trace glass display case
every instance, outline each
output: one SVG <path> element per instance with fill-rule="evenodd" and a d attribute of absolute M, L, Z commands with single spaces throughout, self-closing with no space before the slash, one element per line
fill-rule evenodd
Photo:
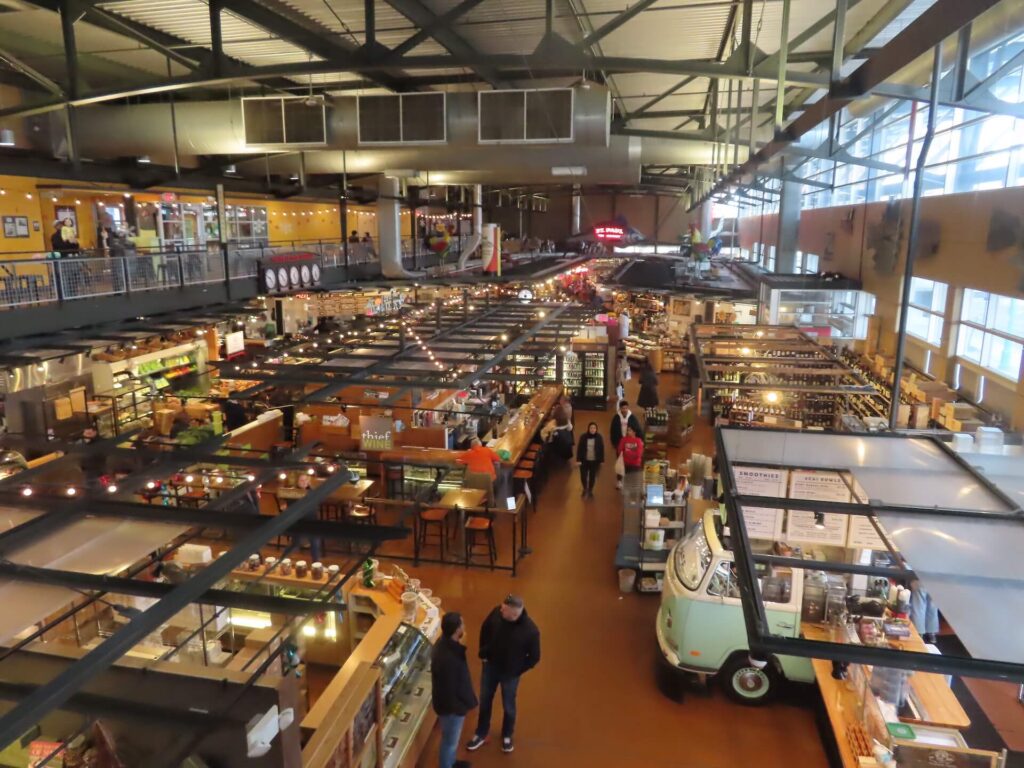
<path fill-rule="evenodd" d="M 153 389 L 149 384 L 128 379 L 123 382 L 117 382 L 111 392 L 96 395 L 88 405 L 89 412 L 93 419 L 96 430 L 103 437 L 112 437 L 132 429 L 149 427 L 152 423 L 152 397 Z"/>
<path fill-rule="evenodd" d="M 385 768 L 396 768 L 403 760 L 430 709 L 431 699 L 431 684 L 430 663 L 432 644 L 426 636 L 413 626 L 403 623 L 398 627 L 376 661 L 376 665 L 381 671 L 381 690 L 383 717 L 382 728 L 382 763 Z"/>
<path fill-rule="evenodd" d="M 794 325 L 824 338 L 859 340 L 866 338 L 868 330 L 868 317 L 874 313 L 875 303 L 874 295 L 861 290 L 858 282 L 847 280 L 828 281 L 818 278 L 778 275 L 764 278 L 760 286 L 760 323 L 775 325 Z"/>

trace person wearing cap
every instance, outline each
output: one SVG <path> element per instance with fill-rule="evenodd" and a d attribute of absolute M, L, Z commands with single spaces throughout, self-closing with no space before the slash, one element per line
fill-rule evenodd
<path fill-rule="evenodd" d="M 513 737 L 516 718 L 516 696 L 521 676 L 540 662 L 540 631 L 527 613 L 521 597 L 509 594 L 488 616 L 481 627 L 479 656 L 483 662 L 480 690 L 480 710 L 475 734 L 466 746 L 469 751 L 475 751 L 485 744 L 489 735 L 493 698 L 500 685 L 502 695 L 503 716 L 502 733 L 502 751 L 510 754 L 514 749 Z"/>
<path fill-rule="evenodd" d="M 466 656 L 466 649 L 462 642 L 465 634 L 463 621 L 460 613 L 452 612 L 444 615 L 441 622 L 442 633 L 433 650 L 431 667 L 432 685 L 432 704 L 441 725 L 440 768 L 468 768 L 469 762 L 456 760 L 458 745 L 466 715 L 479 704 L 473 688 Z"/>

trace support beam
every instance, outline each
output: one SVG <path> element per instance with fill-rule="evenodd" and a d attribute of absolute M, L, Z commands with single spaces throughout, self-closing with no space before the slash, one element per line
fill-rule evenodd
<path fill-rule="evenodd" d="M 485 0 L 463 0 L 458 5 L 441 15 L 436 17 L 434 21 L 424 27 L 420 28 L 417 32 L 393 49 L 392 53 L 401 56 L 412 50 L 421 43 L 431 38 L 436 31 L 444 27 L 450 27 L 456 20 L 481 4 Z"/>
<path fill-rule="evenodd" d="M 431 37 L 447 49 L 452 55 L 469 59 L 479 55 L 478 51 L 460 35 L 448 26 L 438 24 L 438 16 L 420 0 L 385 0 L 389 5 L 408 19 L 416 26 L 422 29 L 435 25 Z M 504 83 L 496 68 L 484 63 L 479 63 L 471 66 L 483 80 L 496 87 Z"/>
<path fill-rule="evenodd" d="M 372 49 L 376 44 L 376 31 L 375 0 L 364 0 L 364 10 L 365 46 Z"/>
<path fill-rule="evenodd" d="M 212 71 L 215 76 L 223 75 L 224 67 L 223 37 L 221 23 L 221 0 L 208 0 L 210 33 L 211 37 Z"/>
<path fill-rule="evenodd" d="M 790 0 L 782 0 L 780 43 L 777 62 L 777 75 L 784 75 L 787 67 L 790 7 Z M 773 135 L 779 135 L 784 127 L 785 85 L 784 80 L 776 83 L 774 126 Z"/>
<path fill-rule="evenodd" d="M 65 93 L 62 87 L 6 50 L 0 49 L 0 59 L 12 69 L 20 73 L 41 86 L 52 94 L 59 97 L 63 97 Z"/>
<path fill-rule="evenodd" d="M 160 600 L 176 589 L 174 584 L 37 567 L 8 562 L 0 564 L 0 579 L 62 587 L 76 591 L 112 593 Z M 256 611 L 293 616 L 304 616 L 328 611 L 341 612 L 344 606 L 340 603 L 294 598 L 289 598 L 219 589 L 208 589 L 196 598 L 195 603 L 221 607 Z"/>
<path fill-rule="evenodd" d="M 639 0 L 635 3 L 586 36 L 579 46 L 584 50 L 588 49 L 616 30 L 631 19 L 654 4 L 658 0 Z"/>
<path fill-rule="evenodd" d="M 836 4 L 835 17 L 833 33 L 833 49 L 830 70 L 830 86 L 834 88 L 838 86 L 842 76 L 841 71 L 844 61 L 845 27 L 848 0 L 835 0 Z"/>

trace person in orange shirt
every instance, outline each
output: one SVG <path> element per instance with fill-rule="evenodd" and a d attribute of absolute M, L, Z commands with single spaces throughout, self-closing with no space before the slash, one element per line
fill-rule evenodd
<path fill-rule="evenodd" d="M 497 477 L 495 463 L 501 463 L 501 457 L 492 449 L 483 445 L 479 438 L 474 438 L 471 442 L 471 447 L 467 450 L 456 460 L 466 466 L 469 472 L 489 475 L 493 482 Z"/>

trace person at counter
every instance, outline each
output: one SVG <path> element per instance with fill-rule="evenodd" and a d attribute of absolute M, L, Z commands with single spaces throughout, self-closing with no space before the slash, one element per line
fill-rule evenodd
<path fill-rule="evenodd" d="M 938 610 L 931 596 L 918 579 L 913 579 L 909 585 L 911 593 L 909 611 L 909 617 L 925 643 L 934 644 L 939 630 L 939 623 Z"/>
<path fill-rule="evenodd" d="M 431 663 L 432 689 L 432 705 L 439 718 L 441 729 L 440 756 L 439 768 L 468 768 L 469 762 L 456 760 L 458 746 L 466 715 L 479 704 L 473 686 L 466 657 L 464 621 L 458 612 L 446 613 L 441 621 L 441 637 L 434 647 Z"/>
<path fill-rule="evenodd" d="M 479 488 L 488 491 L 488 504 L 493 499 L 494 485 L 497 478 L 496 466 L 501 463 L 501 457 L 492 449 L 484 445 L 479 438 L 472 438 L 469 449 L 464 452 L 457 458 L 457 462 L 466 466 L 466 476 L 463 482 L 464 487 Z"/>

